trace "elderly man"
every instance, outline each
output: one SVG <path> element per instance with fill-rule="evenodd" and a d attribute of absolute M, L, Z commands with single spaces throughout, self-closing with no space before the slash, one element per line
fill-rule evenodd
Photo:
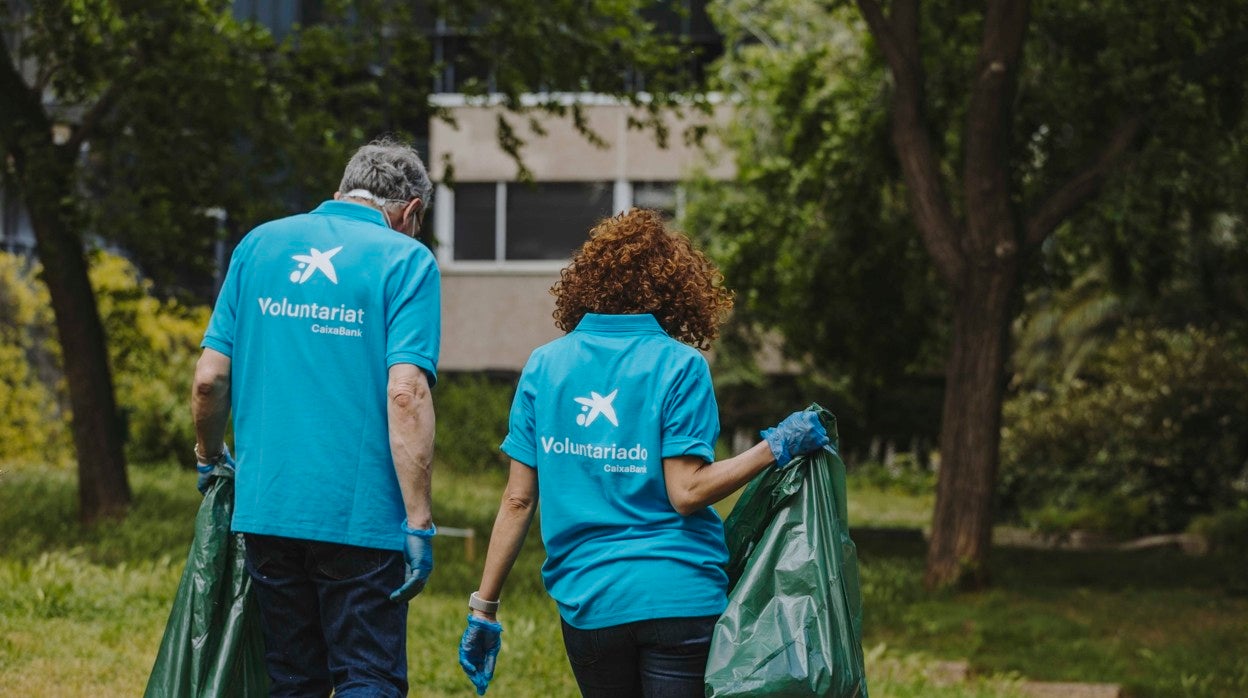
<path fill-rule="evenodd" d="M 272 696 L 407 696 L 406 633 L 407 602 L 422 590 L 433 567 L 430 489 L 434 423 L 430 389 L 435 380 L 440 338 L 440 278 L 432 253 L 416 239 L 433 189 L 424 164 L 411 146 L 383 139 L 360 148 L 347 165 L 337 194 L 313 211 L 263 224 L 247 234 L 235 251 L 202 345 L 194 380 L 192 409 L 197 435 L 195 450 L 203 490 L 215 466 L 234 463 L 222 439 L 232 409 L 237 452 L 236 499 L 232 530 L 246 534 L 246 563 L 259 599 Z"/>

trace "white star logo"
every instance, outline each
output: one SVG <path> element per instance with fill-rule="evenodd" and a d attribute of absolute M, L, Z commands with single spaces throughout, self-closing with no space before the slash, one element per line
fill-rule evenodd
<path fill-rule="evenodd" d="M 594 422 L 601 413 L 613 426 L 618 426 L 618 421 L 612 403 L 618 392 L 618 387 L 605 397 L 597 392 L 591 391 L 589 398 L 581 397 L 574 398 L 576 402 L 582 405 L 582 413 L 577 415 L 576 421 L 580 425 L 587 427 Z"/>
<path fill-rule="evenodd" d="M 334 284 L 338 283 L 335 269 L 330 260 L 341 250 L 342 245 L 326 252 L 322 252 L 315 248 L 311 248 L 309 255 L 293 255 L 292 258 L 299 263 L 297 270 L 292 272 L 290 276 L 292 282 L 301 284 L 307 281 L 318 269 Z"/>

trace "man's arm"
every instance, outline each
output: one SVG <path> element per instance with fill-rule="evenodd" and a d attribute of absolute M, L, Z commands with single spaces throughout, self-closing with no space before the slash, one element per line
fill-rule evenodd
<path fill-rule="evenodd" d="M 196 453 L 204 457 L 211 458 L 223 452 L 224 438 L 231 402 L 231 357 L 206 347 L 197 362 L 191 398 L 191 410 L 197 438 Z"/>
<path fill-rule="evenodd" d="M 389 369 L 388 390 L 388 419 L 390 446 L 396 474 L 400 487 L 409 528 L 421 530 L 428 529 L 433 525 L 431 506 L 431 479 L 435 418 L 430 388 L 426 372 L 413 364 L 399 363 Z"/>

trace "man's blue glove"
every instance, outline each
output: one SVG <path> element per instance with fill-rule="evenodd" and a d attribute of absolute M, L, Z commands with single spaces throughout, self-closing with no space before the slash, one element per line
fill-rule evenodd
<path fill-rule="evenodd" d="M 810 411 L 799 411 L 791 414 L 774 427 L 763 430 L 760 434 L 769 446 L 773 454 L 777 468 L 786 468 L 795 457 L 816 451 L 831 442 L 816 412 Z"/>
<path fill-rule="evenodd" d="M 459 663 L 476 689 L 478 695 L 484 695 L 493 676 L 498 653 L 501 647 L 501 639 L 502 627 L 500 623 L 488 621 L 470 614 L 468 618 L 468 624 L 462 636 L 459 648 Z"/>
<path fill-rule="evenodd" d="M 200 461 L 197 453 L 197 459 L 196 468 L 198 473 L 197 486 L 198 491 L 203 495 L 207 493 L 213 479 L 212 473 L 215 467 L 220 466 L 228 468 L 232 471 L 235 469 L 235 463 L 227 446 L 222 444 L 222 454 L 211 462 L 207 462 Z"/>
<path fill-rule="evenodd" d="M 397 602 L 407 602 L 423 590 L 433 569 L 433 556 L 432 539 L 436 532 L 436 526 L 432 526 L 428 529 L 411 529 L 405 519 L 401 525 L 405 540 L 403 552 L 407 569 L 405 583 L 390 595 L 390 600 Z"/>

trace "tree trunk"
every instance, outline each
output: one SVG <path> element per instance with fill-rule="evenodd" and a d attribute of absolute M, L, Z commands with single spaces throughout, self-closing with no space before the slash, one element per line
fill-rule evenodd
<path fill-rule="evenodd" d="M 116 404 L 104 332 L 93 290 L 90 283 L 81 237 L 69 221 L 73 219 L 62 200 L 74 190 L 73 165 L 67 154 L 31 154 L 23 174 L 23 193 L 35 233 L 36 245 L 53 308 L 72 411 L 72 428 L 78 463 L 80 520 L 84 523 L 123 516 L 132 500 L 124 460 L 122 426 Z"/>
<path fill-rule="evenodd" d="M 124 514 L 131 500 L 122 447 L 123 436 L 114 394 L 103 327 L 89 278 L 81 237 L 74 222 L 73 198 L 77 189 L 75 170 L 82 130 L 64 146 L 54 143 L 54 123 L 44 110 L 41 93 L 26 84 L 15 64 L 5 36 L 0 32 L 0 140 L 14 173 L 34 228 L 37 250 L 53 307 L 72 412 L 72 428 L 79 467 L 80 520 L 87 523 Z"/>
<path fill-rule="evenodd" d="M 946 369 L 946 384 L 941 435 L 941 458 L 925 582 L 929 588 L 945 587 L 978 588 L 987 583 L 986 558 L 991 539 L 992 503 L 998 462 L 1009 312 L 1017 276 L 1013 258 L 992 267 L 972 267 L 962 290 L 956 295 L 951 352 Z"/>

